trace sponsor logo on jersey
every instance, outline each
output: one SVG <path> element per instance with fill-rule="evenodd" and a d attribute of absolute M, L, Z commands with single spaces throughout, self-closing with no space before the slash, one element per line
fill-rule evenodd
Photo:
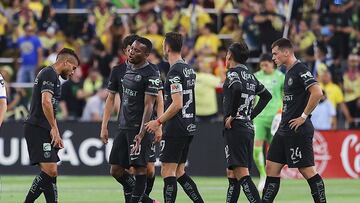
<path fill-rule="evenodd" d="M 161 82 L 161 80 L 159 79 L 149 79 L 149 81 L 152 85 L 157 86 L 159 86 Z"/>
<path fill-rule="evenodd" d="M 169 78 L 169 82 L 172 84 L 176 83 L 180 83 L 180 77 L 178 76 L 173 77 L 175 78 Z"/>
<path fill-rule="evenodd" d="M 49 81 L 43 81 L 42 85 L 47 86 L 55 87 L 53 86 L 55 86 L 53 82 Z"/>
<path fill-rule="evenodd" d="M 250 80 L 255 80 L 254 76 L 251 74 L 244 71 L 241 71 L 241 75 L 243 79 L 247 81 L 247 80 L 252 79 Z"/>
<path fill-rule="evenodd" d="M 308 78 L 312 78 L 313 77 L 311 73 L 309 72 L 311 71 L 307 71 L 307 72 L 300 75 L 301 77 L 305 79 Z"/>
<path fill-rule="evenodd" d="M 133 97 L 136 96 L 137 96 L 138 91 L 133 90 L 123 87 L 123 92 L 128 95 Z"/>
<path fill-rule="evenodd" d="M 46 151 L 51 151 L 51 144 L 49 143 L 43 143 L 43 151 L 48 152 Z"/>
<path fill-rule="evenodd" d="M 189 68 L 184 68 L 183 71 L 183 73 L 185 77 L 189 77 L 193 74 L 195 74 L 195 71 L 193 69 Z"/>

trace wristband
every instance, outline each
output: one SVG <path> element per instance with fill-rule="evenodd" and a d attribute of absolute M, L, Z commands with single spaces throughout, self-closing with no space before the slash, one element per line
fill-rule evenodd
<path fill-rule="evenodd" d="M 307 115 L 303 112 L 301 116 L 302 118 L 306 120 L 308 116 L 309 115 Z"/>
<path fill-rule="evenodd" d="M 155 122 L 157 122 L 159 126 L 162 125 L 162 124 L 159 118 L 155 120 L 157 121 Z"/>

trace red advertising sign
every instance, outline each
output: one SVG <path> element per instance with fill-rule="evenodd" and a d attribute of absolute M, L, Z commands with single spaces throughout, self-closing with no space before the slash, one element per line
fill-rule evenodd
<path fill-rule="evenodd" d="M 327 178 L 347 178 L 360 179 L 360 130 L 345 130 L 343 131 L 319 131 L 315 132 L 313 140 L 314 155 L 316 168 L 322 177 Z M 289 169 L 286 165 L 282 171 L 282 177 L 287 178 L 299 178 L 303 176 L 296 169 Z"/>

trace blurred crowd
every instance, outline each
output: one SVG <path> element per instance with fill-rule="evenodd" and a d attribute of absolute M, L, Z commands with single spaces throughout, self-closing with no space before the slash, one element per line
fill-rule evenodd
<path fill-rule="evenodd" d="M 359 128 L 360 108 L 360 76 L 359 72 L 360 34 L 360 1 L 352 0 L 305 0 L 295 1 L 291 10 L 288 0 L 97 0 L 0 0 L 0 57 L 15 59 L 11 61 L 0 61 L 0 71 L 8 84 L 8 106 L 7 120 L 26 118 L 29 95 L 32 89 L 24 88 L 23 84 L 33 82 L 37 72 L 45 66 L 51 65 L 56 59 L 56 53 L 63 47 L 72 48 L 80 55 L 81 67 L 71 79 L 65 82 L 62 91 L 62 100 L 58 117 L 65 120 L 76 119 L 97 121 L 101 119 L 106 93 L 105 89 L 112 67 L 127 60 L 123 52 L 122 39 L 131 33 L 135 33 L 151 40 L 154 48 L 149 57 L 149 61 L 158 65 L 163 80 L 170 66 L 162 57 L 162 45 L 164 33 L 171 31 L 179 31 L 185 38 L 182 52 L 184 59 L 195 67 L 197 72 L 196 105 L 199 120 L 216 120 L 221 113 L 221 85 L 226 71 L 225 60 L 227 46 L 233 41 L 245 41 L 249 47 L 252 59 L 248 65 L 255 73 L 259 68 L 256 59 L 263 53 L 271 53 L 271 43 L 285 34 L 294 44 L 297 58 L 307 63 L 320 83 L 326 95 L 314 113 L 313 120 L 327 122 L 326 126 L 314 126 L 319 129 L 334 129 L 346 127 Z"/>

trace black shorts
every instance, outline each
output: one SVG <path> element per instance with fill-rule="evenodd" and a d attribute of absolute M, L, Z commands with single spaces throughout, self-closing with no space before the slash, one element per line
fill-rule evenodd
<path fill-rule="evenodd" d="M 313 144 L 312 146 L 313 140 L 314 130 L 312 126 L 306 127 L 302 127 L 300 126 L 297 132 L 291 131 L 285 134 L 278 131 L 274 136 L 268 152 L 267 159 L 274 162 L 282 164 L 287 164 L 289 168 L 301 168 L 305 167 L 314 166 L 314 161 Z"/>
<path fill-rule="evenodd" d="M 191 142 L 192 142 L 193 136 L 186 136 L 172 137 L 164 136 L 160 143 L 160 161 L 166 163 L 175 163 L 179 164 L 186 163 Z"/>
<path fill-rule="evenodd" d="M 156 162 L 157 155 L 156 152 L 159 146 L 158 145 L 160 144 L 152 142 L 151 145 L 151 150 L 149 156 L 149 161 L 147 162 Z"/>
<path fill-rule="evenodd" d="M 130 166 L 141 167 L 146 167 L 148 162 L 151 151 L 151 144 L 152 140 L 151 137 L 146 135 L 142 140 L 138 151 L 131 153 L 132 149 L 134 146 L 134 137 L 138 134 L 139 130 L 124 129 L 120 129 L 118 134 L 114 140 L 109 159 L 110 164 L 123 166 L 125 168 L 129 168 Z"/>
<path fill-rule="evenodd" d="M 58 154 L 59 148 L 54 148 L 52 144 L 51 143 L 51 138 L 50 131 L 47 129 L 34 125 L 26 123 L 24 125 L 24 134 L 27 144 L 30 161 L 31 166 L 32 165 L 36 165 L 40 163 L 55 163 L 59 161 L 60 161 Z"/>
<path fill-rule="evenodd" d="M 224 129 L 223 133 L 224 137 L 225 147 L 225 156 L 227 161 L 227 165 L 228 169 L 232 170 L 236 167 L 245 167 L 250 169 L 252 164 L 253 157 L 254 137 L 254 132 L 249 129 L 241 127 L 236 127 L 233 122 L 233 125 L 231 129 Z"/>

